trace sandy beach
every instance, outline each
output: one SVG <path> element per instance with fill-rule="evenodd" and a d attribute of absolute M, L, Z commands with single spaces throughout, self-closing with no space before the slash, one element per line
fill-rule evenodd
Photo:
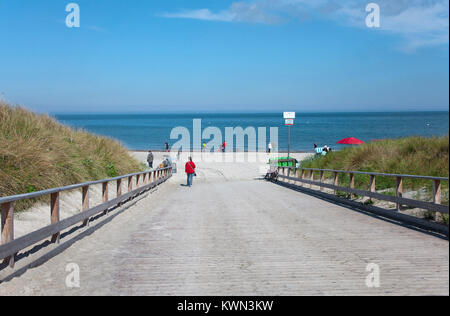
<path fill-rule="evenodd" d="M 190 156 L 192 156 L 193 160 L 197 167 L 197 181 L 210 181 L 217 177 L 221 177 L 230 180 L 248 180 L 264 176 L 269 167 L 268 162 L 270 158 L 281 157 L 286 157 L 288 153 L 262 153 L 248 152 L 234 153 L 230 152 L 224 153 L 209 153 L 195 152 L 191 153 L 187 152 L 181 154 L 179 159 L 177 159 L 177 154 L 164 152 L 153 152 L 154 156 L 154 167 L 163 161 L 165 156 L 170 155 L 173 161 L 177 166 L 177 171 L 174 175 L 175 178 L 181 177 L 185 177 L 184 166 Z M 146 163 L 147 152 L 138 151 L 134 151 L 130 154 L 138 160 Z M 290 156 L 300 161 L 313 155 L 309 153 L 292 153 Z"/>

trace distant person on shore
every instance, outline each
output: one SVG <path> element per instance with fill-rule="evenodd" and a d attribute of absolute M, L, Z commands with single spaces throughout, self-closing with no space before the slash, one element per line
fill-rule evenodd
<path fill-rule="evenodd" d="M 181 156 L 182 151 L 181 147 L 180 147 L 177 153 L 177 161 L 179 161 Z"/>
<path fill-rule="evenodd" d="M 202 151 L 207 151 L 207 147 L 206 142 L 203 142 L 202 145 Z"/>
<path fill-rule="evenodd" d="M 153 151 L 149 151 L 147 157 L 147 161 L 150 168 L 153 168 L 153 164 L 154 156 L 152 152 Z"/>
<path fill-rule="evenodd" d="M 187 186 L 191 187 L 193 182 L 193 177 L 196 175 L 195 170 L 196 166 L 194 162 L 192 161 L 192 157 L 189 157 L 189 161 L 186 163 L 185 167 L 185 171 L 187 175 Z"/>
<path fill-rule="evenodd" d="M 165 149 L 168 153 L 169 151 L 169 144 L 167 141 L 165 144 Z"/>
<path fill-rule="evenodd" d="M 226 144 L 227 146 L 226 141 L 224 141 L 222 145 L 222 152 L 225 152 L 226 148 Z"/>
<path fill-rule="evenodd" d="M 272 149 L 272 143 L 269 142 L 268 147 L 268 153 L 271 153 Z"/>
<path fill-rule="evenodd" d="M 323 148 L 319 147 L 318 146 L 316 142 L 314 145 L 314 150 L 316 155 L 321 155 L 323 151 Z"/>

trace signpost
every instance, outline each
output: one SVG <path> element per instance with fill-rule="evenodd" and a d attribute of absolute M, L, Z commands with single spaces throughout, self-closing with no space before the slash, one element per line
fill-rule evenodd
<path fill-rule="evenodd" d="M 288 126 L 288 153 L 287 157 L 289 158 L 290 154 L 290 128 L 294 123 L 295 116 L 295 112 L 284 112 L 283 116 L 285 120 L 285 125 Z"/>

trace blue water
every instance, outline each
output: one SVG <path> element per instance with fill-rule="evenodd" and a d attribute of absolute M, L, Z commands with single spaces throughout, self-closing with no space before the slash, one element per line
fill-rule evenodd
<path fill-rule="evenodd" d="M 165 141 L 172 145 L 177 140 L 170 140 L 170 131 L 177 126 L 182 126 L 190 129 L 192 138 L 192 119 L 197 118 L 202 119 L 202 130 L 210 125 L 220 128 L 225 137 L 225 127 L 263 127 L 267 128 L 267 142 L 269 138 L 269 127 L 279 127 L 278 132 L 279 139 L 278 150 L 286 150 L 288 141 L 288 128 L 284 126 L 284 121 L 281 113 L 265 113 L 261 114 L 249 113 L 236 113 L 234 114 L 116 114 L 54 115 L 60 122 L 75 128 L 81 128 L 93 133 L 114 138 L 120 141 L 130 149 L 143 150 L 151 149 L 156 150 L 163 149 Z M 343 146 L 335 144 L 340 139 L 352 136 L 367 142 L 376 139 L 395 138 L 407 136 L 432 136 L 447 135 L 449 131 L 449 112 L 407 112 L 402 113 L 297 113 L 295 125 L 291 127 L 291 150 L 311 151 L 315 142 L 320 146 L 327 145 L 337 149 Z"/>

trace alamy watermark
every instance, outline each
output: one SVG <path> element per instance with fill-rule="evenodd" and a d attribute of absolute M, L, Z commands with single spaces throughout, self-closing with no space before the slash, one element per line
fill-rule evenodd
<path fill-rule="evenodd" d="M 72 27 L 79 28 L 80 26 L 80 8 L 78 4 L 76 3 L 70 3 L 66 5 L 65 11 L 70 13 L 66 16 L 66 18 L 65 23 L 68 28 L 74 28 Z"/>
<path fill-rule="evenodd" d="M 373 263 L 369 263 L 366 267 L 366 272 L 370 273 L 366 276 L 365 283 L 368 288 L 379 288 L 380 286 L 380 268 L 378 264 Z"/>
<path fill-rule="evenodd" d="M 269 139 L 267 139 L 267 128 L 249 126 L 244 128 L 240 126 L 234 127 L 224 127 L 224 134 L 220 128 L 213 126 L 209 126 L 202 130 L 202 119 L 193 119 L 192 132 L 186 127 L 182 126 L 178 126 L 172 129 L 170 135 L 170 139 L 176 141 L 171 147 L 171 153 L 198 151 L 203 153 L 202 160 L 214 162 L 230 162 L 241 161 L 254 162 L 263 161 L 267 162 L 267 152 L 274 153 L 278 153 L 278 127 L 269 127 Z M 219 152 L 225 152 L 245 153 L 245 155 L 207 155 Z"/>
<path fill-rule="evenodd" d="M 65 283 L 66 287 L 71 288 L 79 288 L 80 286 L 80 269 L 77 263 L 70 263 L 66 265 L 65 270 L 65 271 L 70 273 L 66 276 Z"/>
<path fill-rule="evenodd" d="M 368 14 L 366 17 L 365 22 L 367 27 L 372 28 L 379 28 L 380 26 L 380 8 L 378 4 L 374 3 L 368 3 L 365 9 Z"/>

